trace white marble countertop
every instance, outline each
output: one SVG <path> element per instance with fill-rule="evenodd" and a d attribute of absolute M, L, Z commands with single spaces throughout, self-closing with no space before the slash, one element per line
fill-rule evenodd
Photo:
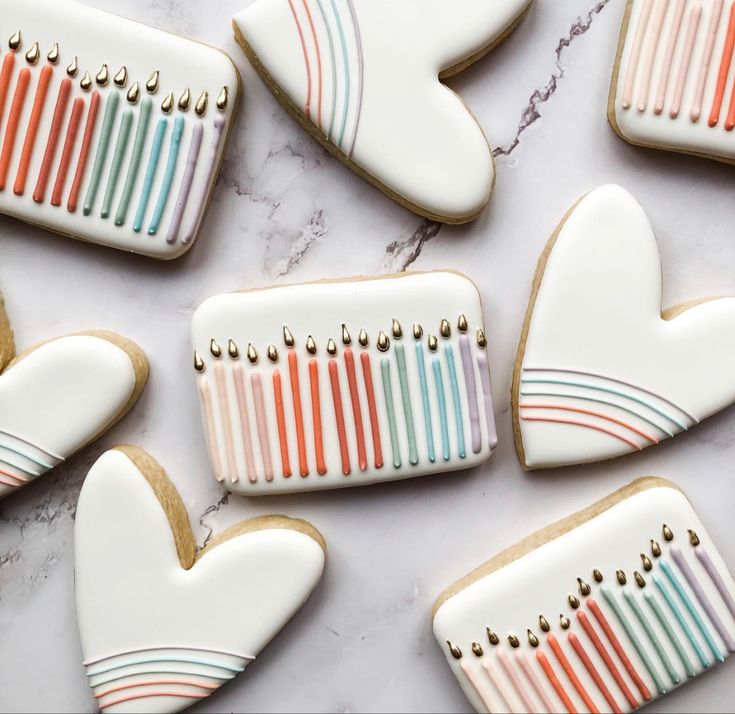
<path fill-rule="evenodd" d="M 306 518 L 319 528 L 330 545 L 327 572 L 311 600 L 243 675 L 198 707 L 198 711 L 467 711 L 469 707 L 432 636 L 429 611 L 436 596 L 459 576 L 535 529 L 583 507 L 637 476 L 654 473 L 674 480 L 687 491 L 731 567 L 735 569 L 735 541 L 733 537 L 735 412 L 732 408 L 685 435 L 643 453 L 596 466 L 524 474 L 512 444 L 509 386 L 517 341 L 538 254 L 565 211 L 584 191 L 607 182 L 621 183 L 642 201 L 657 229 L 664 266 L 666 304 L 675 304 L 705 295 L 735 294 L 735 169 L 717 163 L 633 148 L 619 141 L 606 122 L 606 94 L 625 0 L 539 0 L 508 42 L 454 81 L 497 148 L 497 190 L 489 209 L 470 227 L 440 229 L 396 206 L 332 159 L 291 121 L 261 83 L 232 39 L 229 22 L 244 0 L 94 0 L 99 7 L 227 48 L 240 68 L 245 86 L 241 116 L 201 238 L 187 258 L 169 264 L 76 243 L 0 216 L 0 283 L 20 348 L 58 334 L 96 327 L 113 329 L 134 338 L 148 353 L 152 368 L 150 386 L 135 410 L 106 436 L 53 473 L 0 504 L 0 711 L 90 711 L 94 705 L 82 669 L 74 612 L 72 532 L 76 499 L 86 471 L 103 450 L 123 441 L 146 447 L 165 467 L 185 499 L 199 542 L 243 517 L 275 511 Z M 485 306 L 501 444 L 489 465 L 473 471 L 367 488 L 283 498 L 246 500 L 224 494 L 209 473 L 190 363 L 189 328 L 192 312 L 204 298 L 219 292 L 280 282 L 399 271 L 451 267 L 465 272 L 480 285 Z M 650 711 L 730 711 L 735 673 L 730 662 L 650 707 Z"/>

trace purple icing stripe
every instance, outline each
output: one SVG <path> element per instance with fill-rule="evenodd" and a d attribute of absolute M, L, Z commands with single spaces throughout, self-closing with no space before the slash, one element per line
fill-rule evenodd
<path fill-rule="evenodd" d="M 494 410 L 494 405 L 492 395 L 492 389 L 490 372 L 487 357 L 484 351 L 478 353 L 477 360 L 483 391 L 484 402 L 490 450 L 492 451 L 497 447 L 498 438 Z"/>
<path fill-rule="evenodd" d="M 461 335 L 459 339 L 467 394 L 472 438 L 472 447 L 473 453 L 479 453 L 481 449 L 481 443 L 480 424 L 477 397 L 477 387 L 473 364 L 469 339 L 467 335 Z"/>
<path fill-rule="evenodd" d="M 727 607 L 734 620 L 735 618 L 735 599 L 730 591 L 727 587 L 722 577 L 708 554 L 703 547 L 699 546 L 694 549 L 696 556 L 706 571 L 716 587 Z"/>
<path fill-rule="evenodd" d="M 353 153 L 359 129 L 363 100 L 364 78 L 364 63 L 363 48 L 359 23 L 353 0 L 347 0 L 354 28 L 357 49 L 358 69 L 359 74 L 357 108 L 354 131 L 349 151 L 347 155 L 350 159 Z"/>
<path fill-rule="evenodd" d="M 191 189 L 197 165 L 202 142 L 203 128 L 203 122 L 199 121 L 194 126 L 189 152 L 187 158 L 186 166 L 181 185 L 174 209 L 167 237 L 167 244 L 173 244 L 176 242 Z"/>
<path fill-rule="evenodd" d="M 725 627 L 710 601 L 707 597 L 686 560 L 680 550 L 676 547 L 672 547 L 670 552 L 673 559 L 679 568 L 714 627 L 722 639 L 728 651 L 731 653 L 735 652 L 735 641 Z"/>

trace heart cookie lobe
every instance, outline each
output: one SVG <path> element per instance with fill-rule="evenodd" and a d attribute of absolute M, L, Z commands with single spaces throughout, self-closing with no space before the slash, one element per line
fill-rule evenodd
<path fill-rule="evenodd" d="M 235 35 L 261 77 L 296 120 L 334 155 L 394 199 L 418 213 L 443 222 L 460 223 L 475 219 L 490 198 L 495 172 L 486 137 L 460 98 L 440 82 L 440 78 L 457 72 L 481 57 L 507 34 L 527 9 L 531 0 L 399 0 L 257 0 L 234 18 Z"/>
<path fill-rule="evenodd" d="M 267 516 L 240 523 L 216 537 L 198 552 L 182 501 L 160 466 L 146 453 L 133 447 L 120 447 L 103 455 L 89 472 L 80 496 L 75 527 L 75 560 L 78 621 L 87 678 L 102 712 L 176 712 L 206 697 L 239 674 L 305 602 L 322 575 L 326 545 L 317 531 L 305 522 L 278 516 Z"/>
<path fill-rule="evenodd" d="M 735 401 L 731 364 L 735 346 L 735 298 L 701 300 L 661 312 L 662 287 L 661 268 L 654 232 L 641 205 L 628 193 L 618 186 L 603 186 L 584 197 L 573 208 L 550 241 L 540 261 L 516 361 L 513 389 L 514 432 L 521 462 L 529 469 L 560 466 L 608 459 L 644 449 L 688 429 Z"/>

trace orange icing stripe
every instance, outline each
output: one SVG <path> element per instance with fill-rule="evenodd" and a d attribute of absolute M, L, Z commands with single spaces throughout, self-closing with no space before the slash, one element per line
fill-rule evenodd
<path fill-rule="evenodd" d="M 86 167 L 90 149 L 93 138 L 100 101 L 100 92 L 94 91 L 91 96 L 90 105 L 78 161 L 67 205 L 68 212 L 73 213 L 76 211 L 80 191 Z"/>
<path fill-rule="evenodd" d="M 15 53 L 11 51 L 6 54 L 3 60 L 2 68 L 0 71 L 0 122 L 3 115 L 10 83 L 15 65 Z"/>
<path fill-rule="evenodd" d="M 331 359 L 328 366 L 333 400 L 336 420 L 341 457 L 342 467 L 342 471 L 344 475 L 349 475 L 351 471 L 349 452 L 346 435 L 345 423 L 341 395 L 337 362 L 333 359 Z"/>
<path fill-rule="evenodd" d="M 218 685 L 203 683 L 187 680 L 154 680 L 150 681 L 144 681 L 121 685 L 107 689 L 101 692 L 93 694 L 95 698 L 99 699 L 114 693 L 125 690 L 147 686 L 176 685 L 194 687 L 212 691 L 218 689 Z"/>
<path fill-rule="evenodd" d="M 284 412 L 282 388 L 282 382 L 280 373 L 277 369 L 273 374 L 273 379 L 274 395 L 281 455 L 283 476 L 287 478 L 292 477 L 292 472 L 289 459 L 289 453 Z"/>
<path fill-rule="evenodd" d="M 6 479 L 4 476 L 0 476 L 0 484 L 6 485 L 13 488 L 18 488 L 18 487 L 23 484 L 16 483 Z M 11 478 L 15 478 L 13 477 L 11 476 Z"/>
<path fill-rule="evenodd" d="M 568 640 L 590 676 L 594 681 L 597 687 L 615 714 L 623 714 L 621 710 L 590 658 L 587 654 L 578 638 L 575 634 L 571 633 L 568 636 Z"/>
<path fill-rule="evenodd" d="M 582 699 L 585 705 L 592 714 L 599 714 L 599 710 L 591 698 L 582 684 L 556 638 L 553 634 L 549 634 L 547 638 L 550 646 L 563 670 L 575 689 Z"/>
<path fill-rule="evenodd" d="M 72 110 L 61 158 L 51 199 L 51 206 L 60 206 L 62 202 L 62 195 L 78 134 L 85 102 L 80 96 L 73 103 Z"/>
<path fill-rule="evenodd" d="M 311 66 L 303 30 L 292 0 L 288 0 L 289 4 L 297 29 L 304 57 L 307 79 L 307 96 L 304 109 L 307 120 L 311 120 L 311 114 L 312 79 Z"/>
<path fill-rule="evenodd" d="M 577 710 L 554 671 L 552 666 L 549 660 L 543 651 L 537 649 L 536 656 L 538 661 L 551 685 L 559 696 L 564 706 L 569 714 L 577 714 Z"/>
<path fill-rule="evenodd" d="M 14 187 L 14 194 L 21 197 L 24 192 L 36 139 L 44 108 L 49 85 L 53 72 L 51 65 L 44 65 L 41 72 L 23 147 Z"/>
<path fill-rule="evenodd" d="M 731 7 L 728 29 L 719 70 L 715 94 L 708 123 L 710 127 L 714 127 L 718 124 L 732 58 L 735 47 L 735 1 Z M 732 100 L 729 112 L 735 111 Z M 732 99 L 735 100 L 735 94 Z"/>
<path fill-rule="evenodd" d="M 531 417 L 521 417 L 525 421 L 534 421 L 552 423 L 557 423 L 577 426 L 596 430 L 616 438 L 620 440 L 639 451 L 643 449 L 633 442 L 611 430 L 606 429 L 602 427 L 575 420 L 569 420 L 553 418 Z"/>
<path fill-rule="evenodd" d="M 288 358 L 294 413 L 295 417 L 298 448 L 299 465 L 301 477 L 305 477 L 309 475 L 303 418 L 298 369 L 298 358 L 295 350 L 290 350 Z"/>
<path fill-rule="evenodd" d="M 375 468 L 382 468 L 384 464 L 379 425 L 372 373 L 370 356 L 366 351 L 361 354 L 361 363 L 367 396 L 370 420 L 374 454 L 374 464 Z"/>
<path fill-rule="evenodd" d="M 19 123 L 30 79 L 31 73 L 28 68 L 24 68 L 19 72 L 18 81 L 15 90 L 8 120 L 8 123 L 0 159 L 0 191 L 4 190 L 5 188 Z"/>
<path fill-rule="evenodd" d="M 354 355 L 351 349 L 347 348 L 344 353 L 345 362 L 354 420 L 357 442 L 359 467 L 363 472 L 368 467 L 363 422 L 357 382 Z"/>
<path fill-rule="evenodd" d="M 307 16 L 315 46 L 316 52 L 318 75 L 318 106 L 317 110 L 318 120 L 318 126 L 322 127 L 322 99 L 323 89 L 321 53 L 317 34 L 311 13 L 306 0 L 302 0 Z"/>
<path fill-rule="evenodd" d="M 43 203 L 61 133 L 73 81 L 67 78 L 62 81 L 59 89 L 51 126 L 48 137 L 43 159 L 33 197 L 35 203 Z"/>
<path fill-rule="evenodd" d="M 198 699 L 203 699 L 210 695 L 209 694 L 191 693 L 185 693 L 170 691 L 163 691 L 159 692 L 153 692 L 137 694 L 131 694 L 100 705 L 101 709 L 106 709 L 113 706 L 130 701 L 152 697 L 160 697 L 167 696 L 183 698 Z"/>
<path fill-rule="evenodd" d="M 18 476 L 9 472 L 0 469 L 0 475 L 6 476 L 21 482 L 22 483 L 26 483 L 30 481 L 30 479 L 26 477 Z"/>
<path fill-rule="evenodd" d="M 314 432 L 315 451 L 316 457 L 318 475 L 323 475 L 327 472 L 327 468 L 324 456 L 323 439 L 319 382 L 318 364 L 317 360 L 313 359 L 309 361 L 310 386 L 312 410 L 312 417 Z"/>

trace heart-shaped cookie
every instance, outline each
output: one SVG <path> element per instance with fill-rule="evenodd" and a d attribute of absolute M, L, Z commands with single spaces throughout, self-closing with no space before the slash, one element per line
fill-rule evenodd
<path fill-rule="evenodd" d="M 631 194 L 616 186 L 603 186 L 581 199 L 565 218 L 541 256 L 516 360 L 512 393 L 516 446 L 522 463 L 529 469 L 567 465 L 606 459 L 638 451 L 688 429 L 735 401 L 733 358 L 735 354 L 735 298 L 700 300 L 661 311 L 662 282 L 660 261 L 654 233 L 643 209 Z"/>
<path fill-rule="evenodd" d="M 418 213 L 448 223 L 462 223 L 476 218 L 489 199 L 496 173 L 485 135 L 461 99 L 439 81 L 468 67 L 503 39 L 518 22 L 532 0 L 316 0 L 257 0 L 233 19 L 236 38 L 271 91 L 297 121 L 333 155 L 392 198 Z"/>
<path fill-rule="evenodd" d="M 176 712 L 204 698 L 241 672 L 305 602 L 322 575 L 326 546 L 320 534 L 306 522 L 279 516 L 266 516 L 237 524 L 215 538 L 198 553 L 185 509 L 179 495 L 157 462 L 136 447 L 119 447 L 102 455 L 88 474 L 79 498 L 75 528 L 75 559 L 78 620 L 86 673 L 101 712 Z"/>
<path fill-rule="evenodd" d="M 105 332 L 94 332 L 60 337 L 31 348 L 12 361 L 14 346 L 12 333 L 0 300 L 0 429 L 0 499 L 47 472 L 106 431 L 135 404 L 147 381 L 148 367 L 144 354 L 134 343 L 116 334 Z"/>

